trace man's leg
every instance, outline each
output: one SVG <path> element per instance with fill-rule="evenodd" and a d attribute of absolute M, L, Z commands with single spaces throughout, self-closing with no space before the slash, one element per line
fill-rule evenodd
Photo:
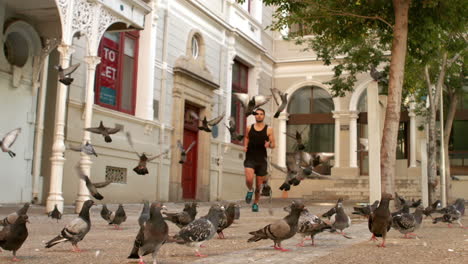
<path fill-rule="evenodd" d="M 253 190 L 254 171 L 254 169 L 252 168 L 248 168 L 246 167 L 245 169 L 246 185 L 248 189 L 248 192 L 246 196 L 246 203 L 250 203 L 252 198 Z"/>
<path fill-rule="evenodd" d="M 255 195 L 254 204 L 258 204 L 258 202 L 260 198 L 260 190 L 264 180 L 265 176 L 256 176 L 256 184 Z"/>

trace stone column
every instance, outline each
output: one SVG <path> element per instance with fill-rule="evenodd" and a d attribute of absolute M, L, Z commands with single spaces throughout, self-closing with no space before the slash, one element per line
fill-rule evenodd
<path fill-rule="evenodd" d="M 99 64 L 102 58 L 95 56 L 88 56 L 84 58 L 87 65 L 87 74 L 85 107 L 84 120 L 84 128 L 91 127 L 92 123 L 92 117 L 94 101 L 94 96 L 95 74 L 97 64 Z M 90 199 L 90 195 L 84 180 L 80 180 L 78 192 L 78 196 L 75 202 L 75 212 L 78 213 L 80 212 L 83 204 L 86 200 Z M 92 163 L 90 156 L 84 153 L 81 153 L 80 165 L 83 171 L 87 176 L 91 178 L 90 172 Z M 83 129 L 83 137 L 82 144 L 86 144 L 86 142 L 91 142 L 91 133 Z"/>
<path fill-rule="evenodd" d="M 64 138 L 65 121 L 66 115 L 67 92 L 68 86 L 59 82 L 58 81 L 57 90 L 55 120 L 53 144 L 51 159 L 51 167 L 50 184 L 49 195 L 46 204 L 46 211 L 48 212 L 53 210 L 56 204 L 58 208 L 63 213 L 63 202 L 64 200 L 62 194 L 63 166 L 65 161 L 64 154 L 65 149 Z M 60 54 L 60 64 L 64 69 L 70 66 L 70 57 L 74 50 L 71 45 L 61 44 L 57 48 Z"/>
<path fill-rule="evenodd" d="M 426 138 L 421 138 L 420 141 L 421 164 L 421 193 L 423 206 L 426 207 L 429 205 L 429 201 L 428 197 L 429 193 L 428 186 L 428 169 L 427 148 L 427 142 Z"/>
<path fill-rule="evenodd" d="M 287 129 L 287 122 L 289 114 L 285 112 L 281 112 L 278 119 L 278 129 L 277 150 L 277 165 L 281 166 L 286 167 L 286 161 L 287 141 L 287 137 L 286 133 Z"/>
<path fill-rule="evenodd" d="M 368 129 L 371 133 L 368 133 L 369 151 L 369 198 L 371 203 L 376 200 L 380 200 L 381 196 L 381 170 L 380 163 L 381 163 L 380 154 L 381 139 L 380 132 L 380 111 L 378 91 L 378 87 L 377 82 L 372 81 L 367 88 L 368 121 Z"/>
<path fill-rule="evenodd" d="M 340 120 L 340 116 L 339 112 L 335 111 L 332 111 L 333 115 L 333 117 L 335 120 L 334 142 L 334 168 L 339 168 L 340 166 Z"/>
<path fill-rule="evenodd" d="M 410 167 L 416 167 L 416 119 L 416 115 L 414 111 L 415 105 L 414 103 L 410 103 L 409 115 L 410 119 Z"/>
<path fill-rule="evenodd" d="M 356 111 L 351 111 L 349 117 L 350 118 L 349 125 L 349 135 L 350 139 L 349 140 L 350 144 L 349 163 L 349 167 L 353 168 L 357 168 L 357 124 L 358 112 Z"/>
<path fill-rule="evenodd" d="M 231 52 L 228 52 L 227 61 L 228 59 L 228 65 L 226 79 L 226 97 L 225 95 L 226 101 L 226 109 L 225 107 L 227 117 L 230 117 L 232 113 L 231 113 L 232 93 L 232 70 L 234 62 L 233 58 L 235 57 L 235 53 Z M 230 133 L 224 133 L 225 137 L 224 141 L 227 143 L 231 143 L 231 138 Z"/>

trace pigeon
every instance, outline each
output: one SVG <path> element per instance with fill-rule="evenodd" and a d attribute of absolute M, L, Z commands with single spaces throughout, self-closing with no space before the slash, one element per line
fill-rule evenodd
<path fill-rule="evenodd" d="M 362 146 L 363 147 L 355 151 L 358 152 L 368 152 L 369 148 L 368 150 L 369 146 L 368 147 L 369 143 L 369 140 L 366 138 L 359 138 L 359 142 Z"/>
<path fill-rule="evenodd" d="M 58 70 L 59 80 L 59 81 L 65 85 L 70 85 L 73 81 L 74 79 L 70 77 L 73 72 L 80 66 L 80 62 L 76 64 L 72 65 L 64 69 L 59 65 L 58 65 L 54 67 Z"/>
<path fill-rule="evenodd" d="M 189 146 L 187 149 L 184 149 L 182 144 L 179 139 L 177 142 L 177 145 L 181 153 L 181 157 L 179 161 L 180 164 L 184 164 L 186 161 L 188 152 L 191 150 L 196 143 L 196 141 L 193 141 Z"/>
<path fill-rule="evenodd" d="M 94 201 L 90 200 L 85 201 L 81 210 L 78 217 L 73 220 L 63 228 L 60 234 L 56 237 L 46 243 L 45 248 L 49 248 L 63 242 L 67 242 L 67 241 L 71 242 L 73 247 L 72 252 L 81 252 L 77 244 L 83 239 L 90 230 L 91 226 L 90 216 L 89 211 L 92 205 L 94 205 Z"/>
<path fill-rule="evenodd" d="M 278 108 L 274 116 L 274 118 L 278 118 L 280 114 L 286 107 L 288 102 L 287 97 L 288 97 L 288 93 L 284 93 L 282 92 L 276 88 L 271 88 L 272 95 L 275 102 L 278 106 Z"/>
<path fill-rule="evenodd" d="M 113 212 L 109 211 L 105 203 L 104 205 L 103 203 L 102 208 L 100 214 L 102 218 L 108 222 L 110 222 L 110 216 L 112 213 Z"/>
<path fill-rule="evenodd" d="M 62 213 L 58 210 L 57 205 L 56 203 L 54 206 L 54 209 L 50 212 L 48 213 L 48 217 L 51 217 L 53 219 L 57 219 L 57 224 L 58 222 L 58 220 L 61 219 L 62 215 Z"/>
<path fill-rule="evenodd" d="M 302 136 L 301 132 L 300 132 L 296 130 L 296 131 L 295 135 L 290 135 L 292 134 L 285 133 L 286 135 L 296 140 L 296 146 L 293 148 L 297 148 L 297 150 L 304 150 L 305 148 L 305 146 L 302 141 Z"/>
<path fill-rule="evenodd" d="M 379 202 L 377 199 L 372 205 L 368 205 L 359 207 L 353 207 L 354 211 L 354 212 L 351 213 L 354 214 L 366 217 L 367 218 L 369 217 L 372 212 L 376 209 L 379 203 Z"/>
<path fill-rule="evenodd" d="M 202 121 L 202 126 L 199 126 L 198 129 L 206 132 L 210 132 L 212 131 L 211 128 L 212 127 L 218 124 L 224 118 L 225 114 L 225 112 L 222 113 L 222 114 L 208 121 L 205 115 Z"/>
<path fill-rule="evenodd" d="M 377 237 L 383 237 L 383 242 L 378 247 L 385 247 L 385 241 L 387 233 L 391 229 L 392 220 L 389 208 L 389 204 L 390 200 L 393 200 L 391 194 L 386 193 L 382 193 L 382 197 L 378 207 L 375 211 L 370 214 L 368 221 L 368 227 L 370 231 L 373 235 L 372 234 L 371 240 L 377 240 L 376 236 Z"/>
<path fill-rule="evenodd" d="M 312 162 L 312 166 L 317 166 L 321 164 L 326 163 L 334 157 L 334 153 L 326 152 L 318 152 L 314 153 L 310 153 L 312 157 L 313 161 Z"/>
<path fill-rule="evenodd" d="M 21 131 L 21 128 L 17 128 L 9 132 L 1 139 L 0 143 L 0 147 L 3 152 L 7 152 L 10 156 L 12 158 L 16 156 L 16 155 L 17 154 L 10 150 L 11 146 L 13 145 L 16 140 L 18 136 Z"/>
<path fill-rule="evenodd" d="M 370 69 L 370 75 L 373 79 L 374 81 L 379 82 L 383 81 L 385 82 L 387 81 L 383 72 L 380 72 L 376 70 L 376 66 L 374 65 L 372 65 Z"/>
<path fill-rule="evenodd" d="M 144 256 L 152 253 L 153 264 L 157 264 L 156 258 L 158 252 L 160 248 L 168 239 L 168 233 L 169 229 L 167 224 L 162 217 L 161 210 L 166 207 L 159 203 L 152 203 L 151 208 L 149 212 L 149 218 L 144 225 L 140 226 L 139 231 L 135 239 L 133 249 L 127 259 L 139 259 L 139 264 L 144 264 L 143 257 Z"/>
<path fill-rule="evenodd" d="M 99 193 L 97 189 L 99 188 L 103 188 L 107 186 L 112 182 L 108 180 L 108 181 L 97 183 L 92 183 L 88 176 L 84 173 L 81 167 L 80 167 L 78 163 L 75 167 L 76 171 L 80 178 L 85 181 L 87 187 L 90 193 L 94 198 L 98 200 L 102 200 L 104 197 Z"/>
<path fill-rule="evenodd" d="M 144 204 L 142 211 L 138 219 L 139 226 L 142 227 L 147 220 L 150 219 L 150 206 L 148 201 L 145 201 Z"/>
<path fill-rule="evenodd" d="M 196 202 L 191 202 L 193 203 L 185 203 L 184 208 L 182 212 L 174 213 L 164 212 L 162 213 L 166 216 L 164 219 L 174 223 L 176 225 L 180 228 L 184 227 L 193 221 L 194 221 L 197 214 L 197 208 L 198 206 Z"/>
<path fill-rule="evenodd" d="M 299 218 L 301 214 L 304 209 L 304 205 L 300 202 L 294 201 L 291 205 L 291 212 L 287 216 L 282 219 L 278 220 L 273 223 L 268 225 L 263 228 L 256 231 L 248 232 L 253 236 L 247 240 L 250 242 L 256 242 L 263 239 L 270 239 L 274 241 L 274 249 L 284 251 L 290 251 L 281 247 L 281 242 L 294 236 L 298 230 L 298 224 Z"/>
<path fill-rule="evenodd" d="M 99 157 L 98 156 L 92 144 L 91 144 L 87 141 L 85 145 L 75 146 L 71 146 L 68 148 L 74 151 L 81 152 L 82 152 L 88 155 L 93 155 L 97 157 Z"/>
<path fill-rule="evenodd" d="M 392 227 L 400 232 L 400 233 L 404 234 L 404 238 L 409 238 L 408 235 L 412 235 L 416 236 L 416 234 L 412 233 L 417 229 L 418 229 L 420 225 L 422 222 L 423 208 L 419 207 L 414 211 L 416 212 L 412 213 L 405 213 L 397 214 L 392 217 Z M 404 205 L 405 207 L 409 209 L 408 205 Z"/>
<path fill-rule="evenodd" d="M 93 133 L 100 134 L 104 137 L 105 141 L 105 142 L 109 143 L 112 142 L 110 135 L 118 132 L 122 129 L 118 127 L 113 128 L 109 128 L 104 126 L 102 121 L 100 121 L 100 125 L 97 127 L 85 128 L 85 130 Z"/>
<path fill-rule="evenodd" d="M 236 203 L 229 203 L 225 211 L 225 217 L 222 217 L 218 228 L 217 230 L 218 236 L 220 239 L 224 239 L 225 237 L 223 231 L 225 229 L 231 226 L 234 221 L 235 215 L 235 211 L 238 206 Z"/>
<path fill-rule="evenodd" d="M 129 144 L 132 148 L 133 150 L 139 158 L 139 162 L 137 166 L 133 169 L 138 175 L 145 175 L 149 173 L 147 167 L 147 163 L 159 157 L 168 153 L 169 149 L 166 150 L 159 154 L 152 157 L 148 157 L 145 153 L 139 154 L 135 149 L 133 143 L 133 141 L 129 132 L 126 133 L 126 134 Z"/>
<path fill-rule="evenodd" d="M 347 228 L 351 226 L 351 220 L 349 216 L 345 213 L 342 202 L 343 202 L 343 198 L 339 198 L 337 203 L 335 207 L 336 209 L 336 213 L 330 217 L 330 222 L 333 229 L 334 230 L 339 230 L 344 237 L 349 239 L 352 238 L 348 236 L 342 231 Z"/>
<path fill-rule="evenodd" d="M 400 214 L 409 214 L 410 212 L 408 204 L 403 204 L 402 208 L 399 210 L 391 213 L 391 217 L 393 218 L 393 216 Z"/>
<path fill-rule="evenodd" d="M 304 244 L 305 237 L 310 235 L 312 242 L 312 246 L 315 246 L 314 237 L 316 235 L 328 229 L 328 230 L 332 229 L 332 226 L 323 221 L 318 217 L 317 216 L 312 214 L 306 209 L 305 209 L 303 213 L 301 215 L 299 219 L 299 227 L 298 232 L 302 237 L 301 244 L 300 242 L 297 246 L 301 247 L 305 245 Z"/>
<path fill-rule="evenodd" d="M 254 115 L 255 115 L 254 110 L 259 107 L 269 102 L 270 98 L 262 95 L 258 95 L 251 97 L 249 97 L 249 95 L 245 93 L 233 93 L 234 98 L 241 102 L 241 103 L 244 108 L 245 114 L 245 116 Z"/>
<path fill-rule="evenodd" d="M 441 207 L 441 200 L 437 200 L 432 204 L 424 209 L 423 213 L 426 217 L 426 219 L 429 215 L 432 219 L 432 215 L 431 214 L 436 212 L 437 208 Z"/>
<path fill-rule="evenodd" d="M 395 198 L 394 198 L 395 200 L 394 205 L 395 203 L 395 207 L 397 210 L 401 210 L 403 207 L 403 205 L 407 203 L 405 199 L 399 195 L 397 194 L 399 193 L 395 192 Z"/>
<path fill-rule="evenodd" d="M 12 261 L 21 261 L 16 257 L 16 253 L 21 247 L 27 238 L 28 236 L 28 230 L 25 223 L 29 223 L 28 216 L 26 215 L 20 215 L 13 224 L 8 225 L 3 228 L 0 232 L 0 247 L 5 250 L 12 251 L 13 255 Z"/>
<path fill-rule="evenodd" d="M 460 211 L 457 208 L 455 204 L 446 207 L 438 211 L 444 214 L 440 217 L 439 217 L 433 219 L 433 224 L 435 224 L 439 222 L 444 222 L 448 223 L 448 227 L 451 228 L 451 224 L 455 221 L 459 224 L 460 227 L 464 229 L 468 229 L 468 227 L 464 227 L 460 220 L 462 215 Z"/>
<path fill-rule="evenodd" d="M 124 222 L 126 221 L 127 217 L 124 209 L 122 204 L 119 204 L 119 205 L 118 209 L 114 212 L 112 212 L 109 218 L 109 225 L 114 225 L 115 229 L 120 229 L 120 225 Z"/>
<path fill-rule="evenodd" d="M 197 249 L 205 242 L 213 238 L 217 231 L 219 224 L 220 219 L 224 213 L 224 207 L 214 204 L 210 209 L 207 215 L 196 220 L 191 222 L 180 230 L 173 238 L 178 244 L 183 244 L 195 247 L 196 256 L 201 257 L 206 257 L 206 255 L 202 255 Z"/>
<path fill-rule="evenodd" d="M 6 226 L 15 223 L 16 219 L 17 221 L 18 216 L 25 215 L 26 215 L 28 210 L 30 206 L 30 203 L 25 203 L 22 208 L 21 208 L 15 212 L 14 212 L 10 214 L 2 220 L 0 222 L 0 226 Z"/>
<path fill-rule="evenodd" d="M 229 131 L 231 136 L 231 140 L 240 141 L 244 138 L 244 135 L 237 134 L 236 129 L 236 124 L 235 119 L 234 117 L 230 117 L 229 120 L 229 126 L 226 125 L 226 126 Z"/>
<path fill-rule="evenodd" d="M 464 216 L 465 214 L 465 200 L 462 198 L 458 198 L 455 202 L 454 204 L 457 210 L 460 211 L 461 215 Z"/>

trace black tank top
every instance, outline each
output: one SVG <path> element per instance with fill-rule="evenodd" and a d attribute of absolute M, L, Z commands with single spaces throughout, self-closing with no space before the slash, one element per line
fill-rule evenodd
<path fill-rule="evenodd" d="M 266 126 L 260 131 L 256 131 L 253 123 L 248 134 L 249 138 L 248 149 L 247 148 L 246 158 L 247 160 L 264 161 L 267 156 L 267 152 L 265 146 L 265 141 L 269 141 L 269 136 L 268 138 L 267 131 L 268 125 L 264 125 Z"/>

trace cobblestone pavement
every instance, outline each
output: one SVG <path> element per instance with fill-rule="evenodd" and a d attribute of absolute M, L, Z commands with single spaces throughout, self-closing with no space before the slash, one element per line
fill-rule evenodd
<path fill-rule="evenodd" d="M 284 242 L 282 246 L 292 250 L 288 252 L 279 252 L 271 248 L 272 242 L 265 240 L 254 243 L 245 242 L 250 236 L 248 232 L 261 228 L 267 224 L 286 215 L 282 208 L 290 201 L 276 200 L 273 204 L 273 215 L 269 214 L 264 201 L 261 204 L 260 212 L 254 214 L 245 203 L 241 202 L 241 218 L 225 231 L 226 239 L 213 239 L 205 244 L 206 248 L 201 248 L 200 252 L 209 256 L 205 258 L 194 257 L 194 248 L 173 244 L 167 244 L 162 247 L 158 255 L 158 264 L 193 263 L 224 263 L 228 264 L 247 263 L 338 263 L 411 263 L 468 263 L 468 230 L 457 228 L 448 228 L 442 224 L 432 225 L 428 219 L 424 221 L 425 226 L 419 232 L 423 238 L 408 240 L 400 238 L 401 234 L 392 230 L 388 239 L 388 247 L 384 249 L 376 248 L 374 242 L 369 242 L 370 234 L 367 228 L 367 221 L 353 216 L 353 226 L 345 231 L 353 238 L 349 239 L 328 232 L 317 235 L 315 241 L 317 245 L 313 248 L 308 240 L 305 247 L 295 247 L 299 240 L 298 236 Z M 73 263 L 102 264 L 137 263 L 126 259 L 129 253 L 138 230 L 137 221 L 142 205 L 124 204 L 128 219 L 122 226 L 123 230 L 115 230 L 100 217 L 100 205 L 94 207 L 91 212 L 92 227 L 90 232 L 78 246 L 85 251 L 81 253 L 72 253 L 70 243 L 60 244 L 49 249 L 44 249 L 44 243 L 56 236 L 69 221 L 76 217 L 72 207 L 66 207 L 64 217 L 58 222 L 45 216 L 43 206 L 32 206 L 29 211 L 30 223 L 28 227 L 30 235 L 17 255 L 24 263 L 38 264 Z M 306 205 L 312 213 L 321 214 L 328 210 L 335 202 L 317 203 L 306 201 Z M 17 205 L 2 205 L 0 209 L 0 219 L 15 210 Z M 11 252 L 4 251 L 0 253 L 0 263 L 11 263 Z M 165 203 L 170 211 L 180 211 L 183 207 L 183 203 Z M 199 203 L 198 216 L 202 216 L 207 213 L 210 203 Z M 179 229 L 169 222 L 170 235 L 176 233 Z M 107 205 L 111 211 L 117 209 L 117 205 Z M 345 206 L 348 213 L 352 211 L 351 204 Z M 145 257 L 146 263 L 151 263 L 151 257 Z M 468 221 L 464 220 L 464 224 L 468 225 Z"/>

